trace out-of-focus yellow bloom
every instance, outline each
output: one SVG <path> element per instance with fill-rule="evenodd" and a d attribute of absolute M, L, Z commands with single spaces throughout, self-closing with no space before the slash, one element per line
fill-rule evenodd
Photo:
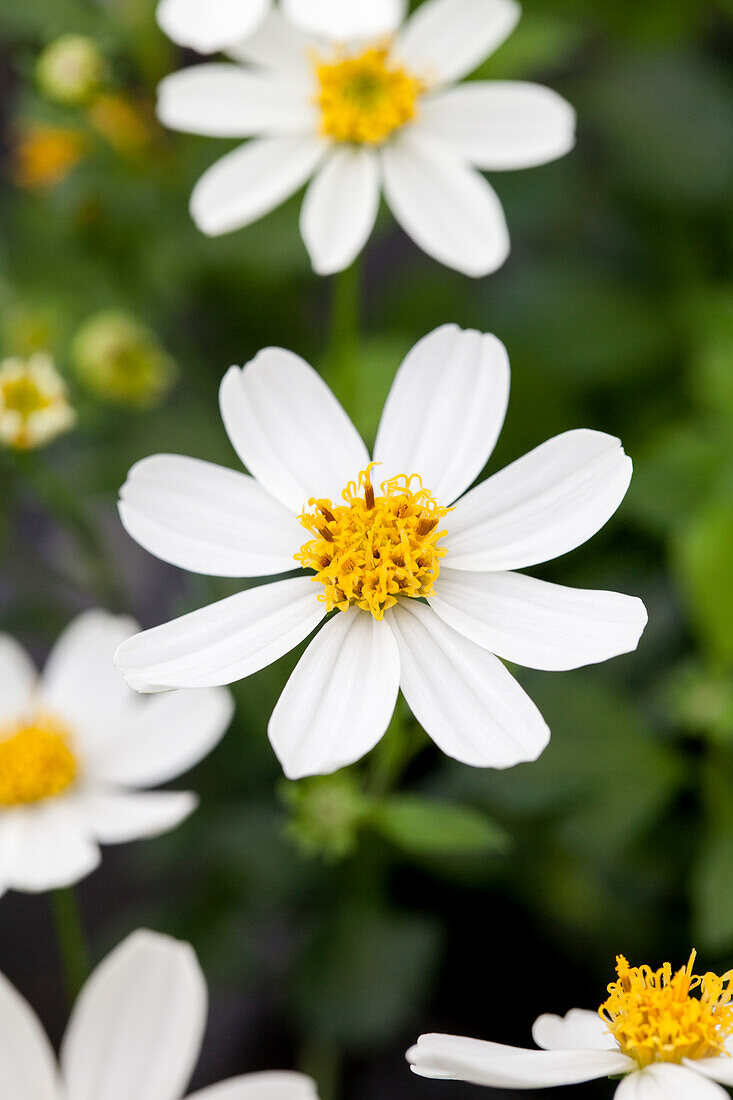
<path fill-rule="evenodd" d="M 82 158 L 85 150 L 85 141 L 79 132 L 71 129 L 32 123 L 20 137 L 15 150 L 14 178 L 18 186 L 31 190 L 40 190 L 52 187 L 65 179 Z"/>
<path fill-rule="evenodd" d="M 152 139 L 151 121 L 146 115 L 143 108 L 128 97 L 119 93 L 105 93 L 96 97 L 89 109 L 89 119 L 92 125 L 110 144 L 121 156 L 135 156 L 147 147 Z"/>
<path fill-rule="evenodd" d="M 41 305 L 36 302 L 15 301 L 3 308 L 0 312 L 3 341 L 9 353 L 23 358 L 39 351 L 43 351 L 53 345 L 58 338 L 61 324 L 57 309 L 49 305 Z"/>
<path fill-rule="evenodd" d="M 73 34 L 65 34 L 51 42 L 41 53 L 36 66 L 36 77 L 39 87 L 45 96 L 52 101 L 71 106 L 83 106 L 100 90 L 107 76 L 107 69 L 104 58 L 94 40 L 85 36 Z"/>
<path fill-rule="evenodd" d="M 105 311 L 90 318 L 78 331 L 72 343 L 71 355 L 79 379 L 93 392 L 104 399 L 141 408 L 151 406 L 161 401 L 171 387 L 176 371 L 174 360 L 162 349 L 153 332 L 131 315 L 121 311 Z"/>
<path fill-rule="evenodd" d="M 38 351 L 27 359 L 11 358 L 0 363 L 0 443 L 17 450 L 29 450 L 43 445 L 73 426 L 76 420 L 76 414 L 68 399 L 65 385 L 50 356 Z"/>

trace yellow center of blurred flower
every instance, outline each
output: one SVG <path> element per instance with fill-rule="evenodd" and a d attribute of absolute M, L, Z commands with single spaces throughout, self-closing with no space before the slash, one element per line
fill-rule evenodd
<path fill-rule="evenodd" d="M 733 970 L 720 977 L 710 972 L 701 977 L 692 973 L 697 952 L 693 951 L 687 966 L 674 973 L 669 962 L 655 972 L 649 966 L 631 967 L 623 956 L 617 956 L 617 980 L 608 986 L 609 997 L 600 1007 L 599 1014 L 623 1052 L 645 1067 L 654 1062 L 681 1062 L 684 1058 L 697 1059 L 725 1054 L 725 1041 L 733 1032 L 733 1008 L 729 1004 L 733 995 Z"/>
<path fill-rule="evenodd" d="M 5 737 L 0 743 L 0 806 L 9 807 L 38 802 L 61 794 L 74 782 L 78 771 L 76 759 L 68 745 L 68 731 L 57 721 L 45 715 L 38 715 L 28 724 L 21 724 L 3 732 Z"/>
<path fill-rule="evenodd" d="M 316 99 L 322 113 L 322 133 L 338 141 L 371 144 L 381 143 L 397 129 L 415 117 L 418 97 L 424 89 L 422 82 L 403 68 L 390 64 L 387 49 L 371 47 L 358 56 L 341 57 L 331 62 L 319 61 L 315 67 L 320 88 Z"/>
<path fill-rule="evenodd" d="M 15 179 L 19 186 L 29 189 L 41 189 L 54 186 L 64 180 L 81 159 L 85 150 L 84 139 L 77 131 L 47 126 L 38 126 L 33 128 L 21 138 L 15 152 Z"/>
<path fill-rule="evenodd" d="M 316 570 L 315 580 L 323 584 L 325 591 L 320 597 L 330 611 L 335 608 L 344 610 L 353 605 L 370 612 L 378 620 L 382 620 L 385 611 L 396 604 L 398 597 L 429 597 L 439 573 L 440 560 L 448 552 L 435 545 L 447 532 L 437 528 L 450 509 L 439 506 L 418 475 L 399 475 L 381 484 L 381 495 L 376 496 L 370 479 L 373 462 L 359 474 L 358 481 L 349 483 L 343 493 L 344 505 L 334 505 L 327 499 L 312 499 L 307 503 L 315 511 L 303 511 L 300 521 L 315 537 L 306 543 L 295 557 L 303 566 Z"/>

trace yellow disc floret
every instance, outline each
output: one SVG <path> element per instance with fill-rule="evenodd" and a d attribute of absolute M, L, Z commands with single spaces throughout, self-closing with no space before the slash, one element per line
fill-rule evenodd
<path fill-rule="evenodd" d="M 353 605 L 370 612 L 380 621 L 386 610 L 396 604 L 398 597 L 430 597 L 439 572 L 440 559 L 448 552 L 435 544 L 447 533 L 438 526 L 450 509 L 439 506 L 418 475 L 400 475 L 381 484 L 381 495 L 376 496 L 371 481 L 372 462 L 343 492 L 344 505 L 334 505 L 327 499 L 310 499 L 307 505 L 315 511 L 305 511 L 300 517 L 302 523 L 314 536 L 295 557 L 304 567 L 316 570 L 315 580 L 323 584 L 325 591 L 320 597 L 330 611 L 336 608 L 344 610 Z"/>
<path fill-rule="evenodd" d="M 383 141 L 396 130 L 415 117 L 418 97 L 424 89 L 423 83 L 403 68 L 390 63 L 387 49 L 373 47 L 356 56 L 342 56 L 331 62 L 317 61 L 316 72 L 319 87 L 317 103 L 321 110 L 321 128 L 323 134 L 338 141 L 374 145 Z"/>
<path fill-rule="evenodd" d="M 77 776 L 78 769 L 76 759 L 68 744 L 68 732 L 59 722 L 45 715 L 38 715 L 31 722 L 19 724 L 1 732 L 4 739 L 0 741 L 0 807 L 11 807 L 34 803 L 59 795 L 72 785 Z"/>
<path fill-rule="evenodd" d="M 608 986 L 609 997 L 600 1007 L 599 1014 L 623 1052 L 645 1067 L 654 1062 L 680 1062 L 684 1059 L 698 1059 L 725 1054 L 725 1042 L 733 1032 L 733 970 L 720 977 L 710 972 L 701 977 L 692 973 L 697 953 L 693 950 L 687 966 L 674 973 L 669 962 L 656 971 L 647 966 L 631 967 L 623 956 L 617 956 L 617 980 Z"/>

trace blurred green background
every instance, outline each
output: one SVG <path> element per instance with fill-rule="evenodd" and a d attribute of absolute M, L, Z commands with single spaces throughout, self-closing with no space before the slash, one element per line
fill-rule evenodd
<path fill-rule="evenodd" d="M 503 773 L 474 770 L 447 761 L 413 727 L 411 744 L 386 741 L 362 764 L 325 780 L 285 783 L 265 735 L 266 721 L 297 653 L 235 687 L 238 715 L 224 742 L 187 782 L 202 794 L 201 809 L 167 838 L 108 851 L 101 869 L 81 887 L 82 904 L 96 955 L 143 923 L 192 940 L 214 990 L 210 1031 L 197 1083 L 251 1069 L 297 1065 L 318 1075 L 324 1097 L 444 1097 L 480 1090 L 412 1078 L 402 1052 L 421 1030 L 446 1030 L 524 1045 L 537 1013 L 600 1004 L 618 951 L 638 962 L 682 964 L 695 944 L 704 970 L 733 965 L 733 213 L 732 1 L 527 0 L 519 29 L 477 75 L 547 82 L 577 106 L 580 120 L 578 150 L 555 165 L 491 177 L 506 207 L 514 251 L 500 273 L 474 283 L 419 254 L 385 214 L 366 254 L 359 394 L 348 410 L 369 439 L 397 364 L 418 337 L 447 320 L 497 333 L 510 350 L 514 386 L 506 425 L 488 470 L 495 470 L 559 431 L 584 426 L 619 434 L 636 465 L 631 490 L 613 522 L 586 546 L 536 572 L 547 580 L 641 594 L 651 615 L 639 652 L 593 669 L 561 674 L 517 672 L 551 724 L 553 741 L 539 762 Z M 168 450 L 236 466 L 218 416 L 216 389 L 225 369 L 273 343 L 294 349 L 322 368 L 328 361 L 331 286 L 311 273 L 297 230 L 297 201 L 244 231 L 213 241 L 197 233 L 186 208 L 197 175 L 228 145 L 163 132 L 153 118 L 155 82 L 183 60 L 156 28 L 152 0 L 3 0 L 0 17 L 3 166 L 0 259 L 0 358 L 46 349 L 66 376 L 79 421 L 75 431 L 28 457 L 0 451 L 0 623 L 42 655 L 75 611 L 94 603 L 134 612 L 146 627 L 234 590 L 230 584 L 184 574 L 149 557 L 126 537 L 115 516 L 116 493 L 133 461 Z M 58 1034 L 66 1010 L 46 899 L 11 895 L 0 901 L 0 963 Z M 39 85 L 37 63 L 44 47 L 69 31 L 91 36 L 104 59 L 103 94 L 91 105 L 54 103 Z M 122 393 L 84 361 L 99 314 L 124 345 Z M 611 1095 L 604 1081 L 572 1095 Z"/>

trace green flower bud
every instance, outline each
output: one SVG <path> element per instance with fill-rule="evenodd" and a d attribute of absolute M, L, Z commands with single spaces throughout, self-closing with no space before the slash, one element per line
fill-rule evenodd
<path fill-rule="evenodd" d="M 356 848 L 359 829 L 369 815 L 370 805 L 354 777 L 346 772 L 281 784 L 280 791 L 282 799 L 290 808 L 293 816 L 287 827 L 288 834 L 306 854 L 322 856 L 326 860 L 339 860 Z"/>
<path fill-rule="evenodd" d="M 78 377 L 87 388 L 103 399 L 140 408 L 149 407 L 161 402 L 172 385 L 176 372 L 175 362 L 162 348 L 153 333 L 135 318 L 121 311 L 109 311 L 92 316 L 78 331 L 72 343 L 71 358 Z"/>
<path fill-rule="evenodd" d="M 52 101 L 70 106 L 81 106 L 87 103 L 105 82 L 107 71 L 105 60 L 93 39 L 80 35 L 66 34 L 52 41 L 43 51 L 38 59 L 36 67 L 36 77 L 39 87 L 45 96 Z"/>

